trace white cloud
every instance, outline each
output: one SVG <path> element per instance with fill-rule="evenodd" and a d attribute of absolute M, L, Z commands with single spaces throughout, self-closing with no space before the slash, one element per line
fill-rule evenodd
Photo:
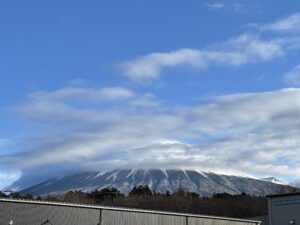
<path fill-rule="evenodd" d="M 224 3 L 214 2 L 216 3 L 206 3 L 205 6 L 211 9 L 217 10 L 222 9 L 226 6 L 225 5 Z"/>
<path fill-rule="evenodd" d="M 291 33 L 299 32 L 300 30 L 300 13 L 296 13 L 289 16 L 276 21 L 272 23 L 260 25 L 255 25 L 258 27 L 262 30 L 268 31 L 279 32 L 293 32 Z"/>
<path fill-rule="evenodd" d="M 199 70 L 204 70 L 213 67 L 227 66 L 236 67 L 253 63 L 261 63 L 271 61 L 280 57 L 284 56 L 291 51 L 300 49 L 300 39 L 297 34 L 300 30 L 300 13 L 296 13 L 269 24 L 258 24 L 252 23 L 250 27 L 257 28 L 252 33 L 248 32 L 224 42 L 218 44 L 210 45 L 208 47 L 200 49 L 184 48 L 166 52 L 158 52 L 152 53 L 129 60 L 119 64 L 119 68 L 122 74 L 136 82 L 148 82 L 159 78 L 164 69 L 170 68 L 185 67 L 191 68 Z M 206 6 L 215 9 L 225 9 L 229 6 L 224 3 L 215 2 L 213 3 L 207 3 Z M 273 31 L 272 35 L 266 35 L 265 31 Z M 238 2 L 234 8 L 240 9 Z"/>
<path fill-rule="evenodd" d="M 138 97 L 130 90 L 120 87 L 111 87 L 95 89 L 94 88 L 70 87 L 60 89 L 50 92 L 41 91 L 32 93 L 29 95 L 29 99 L 27 103 L 20 106 L 14 110 L 18 112 L 41 122 L 54 122 L 58 123 L 70 121 L 78 121 L 79 124 L 85 118 L 85 123 L 90 122 L 88 121 L 94 122 L 94 116 L 97 111 L 95 109 L 103 107 L 107 108 L 105 114 L 99 112 L 97 118 L 99 122 L 105 120 L 106 113 L 109 113 L 110 106 L 116 104 L 122 106 L 123 102 L 132 101 L 132 102 L 144 99 L 144 97 Z M 73 110 L 77 107 L 81 107 L 81 110 Z M 113 117 L 115 113 L 111 111 L 111 117 Z M 93 105 L 94 109 L 90 108 L 91 103 Z"/>
<path fill-rule="evenodd" d="M 0 191 L 12 184 L 14 181 L 18 180 L 21 176 L 21 172 L 19 171 L 13 171 L 5 170 L 1 171 L 0 169 Z"/>
<path fill-rule="evenodd" d="M 166 53 L 154 53 L 144 56 L 138 58 L 132 61 L 126 62 L 121 64 L 120 67 L 125 74 L 132 79 L 138 81 L 149 80 L 158 78 L 161 71 L 164 67 L 171 67 L 181 65 L 190 65 L 194 67 L 198 67 L 201 68 L 206 67 L 206 63 L 202 59 L 202 52 L 196 50 L 188 49 L 182 49 L 177 51 Z"/>
<path fill-rule="evenodd" d="M 97 102 L 118 101 L 130 98 L 135 95 L 129 90 L 121 87 L 113 87 L 97 89 L 88 88 L 72 87 L 68 87 L 56 91 L 50 92 L 36 92 L 32 93 L 30 97 L 35 100 L 42 101 L 68 101 Z"/>
<path fill-rule="evenodd" d="M 226 42 L 203 50 L 187 49 L 182 49 L 175 51 L 164 53 L 152 53 L 148 55 L 140 57 L 131 61 L 125 62 L 120 65 L 122 72 L 132 80 L 140 82 L 152 80 L 158 78 L 163 69 L 172 67 L 187 66 L 203 70 L 211 66 L 238 66 L 250 63 L 270 61 L 283 55 L 284 54 L 283 43 L 274 39 L 265 41 L 256 36 L 248 34 L 244 34 Z"/>
<path fill-rule="evenodd" d="M 244 12 L 243 5 L 238 2 L 226 2 L 226 4 L 223 0 L 223 2 L 219 2 L 205 3 L 204 6 L 211 10 L 216 10 L 220 11 L 221 10 L 226 12 L 230 12 L 239 13 Z"/>
<path fill-rule="evenodd" d="M 135 99 L 128 99 L 122 106 L 117 108 L 113 105 L 105 109 L 92 106 L 83 109 L 79 106 L 70 106 L 69 101 L 59 102 L 66 112 L 57 108 L 56 102 L 50 101 L 47 106 L 47 113 L 33 102 L 38 100 L 30 99 L 26 112 L 20 110 L 23 116 L 28 117 L 35 122 L 40 122 L 43 115 L 43 122 L 55 128 L 58 122 L 61 128 L 60 132 L 41 134 L 23 140 L 19 145 L 24 148 L 24 152 L 1 157 L 0 164 L 8 164 L 16 169 L 31 171 L 41 167 L 51 168 L 51 165 L 62 166 L 79 166 L 95 170 L 125 167 L 185 167 L 209 170 L 225 173 L 241 173 L 259 176 L 273 175 L 290 176 L 299 176 L 300 160 L 298 160 L 300 140 L 300 89 L 295 88 L 259 93 L 237 94 L 215 97 L 201 104 L 188 107 L 178 106 L 168 107 L 161 104 L 155 109 L 138 105 L 132 106 L 130 102 Z M 190 141 L 198 144 L 183 144 Z"/>
<path fill-rule="evenodd" d="M 131 106 L 135 107 L 144 108 L 151 108 L 156 109 L 160 107 L 161 105 L 161 103 L 157 100 L 155 96 L 150 93 L 147 93 L 142 95 L 137 98 L 133 99 L 132 100 L 128 102 Z"/>
<path fill-rule="evenodd" d="M 119 87 L 114 87 L 97 89 L 89 88 L 70 88 L 68 87 L 52 91 L 41 91 L 30 94 L 27 102 L 26 103 L 14 108 L 14 111 L 27 117 L 35 121 L 46 123 L 55 123 L 59 124 L 64 123 L 77 124 L 86 124 L 101 123 L 105 124 L 111 121 L 119 119 L 120 116 L 118 110 L 122 111 L 123 114 L 131 114 L 137 110 L 141 111 L 144 107 L 151 111 L 159 110 L 161 104 L 152 93 L 139 94 L 139 95 L 128 89 Z M 107 115 L 110 115 L 110 120 L 107 120 Z"/>
<path fill-rule="evenodd" d="M 298 65 L 290 71 L 284 75 L 284 81 L 288 84 L 294 86 L 300 86 L 300 65 Z"/>

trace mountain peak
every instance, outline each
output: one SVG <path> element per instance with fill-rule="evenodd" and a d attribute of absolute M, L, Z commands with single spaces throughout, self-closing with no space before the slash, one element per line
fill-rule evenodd
<path fill-rule="evenodd" d="M 284 186 L 276 180 L 267 178 L 262 180 L 248 177 L 232 176 L 206 172 L 196 170 L 176 169 L 125 169 L 121 170 L 117 170 L 98 172 L 87 172 L 75 174 L 57 179 L 48 180 L 21 191 L 21 194 L 27 194 L 29 193 L 34 195 L 57 194 L 66 192 L 72 190 L 80 190 L 86 192 L 90 192 L 96 189 L 100 189 L 108 187 L 114 187 L 118 189 L 124 194 L 128 194 L 134 186 L 143 185 L 147 185 L 154 191 L 164 193 L 167 191 L 174 192 L 180 188 L 190 192 L 194 192 L 204 196 L 210 196 L 216 193 L 220 193 L 239 194 L 243 192 L 254 195 L 265 195 Z"/>

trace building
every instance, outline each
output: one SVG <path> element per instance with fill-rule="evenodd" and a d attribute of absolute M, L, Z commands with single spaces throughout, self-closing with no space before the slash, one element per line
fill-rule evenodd
<path fill-rule="evenodd" d="M 264 216 L 260 216 L 248 218 L 250 220 L 260 221 L 261 222 L 260 225 L 270 225 L 269 216 L 267 215 L 262 215 Z"/>
<path fill-rule="evenodd" d="M 300 192 L 294 192 L 296 193 L 281 194 L 271 195 L 267 196 L 268 198 L 270 225 L 287 225 L 300 224 Z"/>
<path fill-rule="evenodd" d="M 173 213 L 167 212 L 151 211 L 134 209 L 130 209 L 84 205 L 60 203 L 20 200 L 6 199 L 0 199 L 0 225 L 260 225 L 259 221 L 228 218 L 199 215 Z"/>

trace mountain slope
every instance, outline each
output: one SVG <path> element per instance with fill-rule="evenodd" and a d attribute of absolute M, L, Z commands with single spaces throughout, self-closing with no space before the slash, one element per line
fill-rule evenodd
<path fill-rule="evenodd" d="M 277 179 L 279 178 L 272 177 L 269 177 L 265 178 L 261 178 L 261 180 L 267 181 L 278 184 L 284 185 L 288 185 L 288 183 L 284 181 Z"/>
<path fill-rule="evenodd" d="M 172 192 L 176 191 L 179 188 L 205 196 L 210 196 L 216 193 L 221 193 L 226 192 L 232 194 L 239 194 L 243 192 L 254 195 L 266 195 L 285 186 L 273 182 L 245 177 L 223 175 L 192 170 L 166 170 L 153 169 L 149 170 L 116 170 L 105 172 L 86 172 L 60 178 L 51 179 L 21 191 L 21 194 L 25 194 L 29 193 L 35 195 L 43 195 L 51 193 L 62 193 L 71 190 L 81 190 L 87 192 L 89 192 L 95 189 L 101 189 L 105 187 L 115 187 L 126 194 L 136 185 L 147 185 L 153 190 L 157 192 L 163 193 L 168 190 Z"/>

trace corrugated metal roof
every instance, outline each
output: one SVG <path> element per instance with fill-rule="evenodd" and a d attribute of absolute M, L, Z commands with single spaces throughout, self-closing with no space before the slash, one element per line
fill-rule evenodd
<path fill-rule="evenodd" d="M 44 201 L 28 200 L 24 200 L 0 198 L 0 202 L 24 203 L 29 204 L 51 205 L 56 206 L 74 207 L 81 208 L 99 209 L 117 211 L 125 211 L 130 212 L 147 213 L 156 214 L 167 215 L 180 216 L 184 216 L 198 218 L 206 218 L 211 219 L 226 220 L 231 221 L 248 222 L 253 223 L 260 224 L 260 221 L 251 220 L 235 218 L 223 217 L 205 215 L 193 214 L 177 213 L 165 211 L 146 210 L 140 209 L 127 208 L 117 207 L 112 207 L 95 205 L 79 204 L 75 204 L 63 202 L 50 202 Z"/>
<path fill-rule="evenodd" d="M 279 194 L 267 195 L 266 197 L 272 198 L 273 197 L 278 197 L 287 196 L 300 195 L 300 192 L 292 192 L 290 193 L 285 193 Z"/>

